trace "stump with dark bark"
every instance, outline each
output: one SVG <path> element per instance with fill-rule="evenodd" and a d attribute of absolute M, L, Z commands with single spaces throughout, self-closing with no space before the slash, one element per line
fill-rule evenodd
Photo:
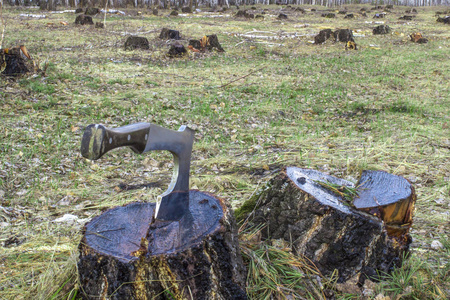
<path fill-rule="evenodd" d="M 22 74 L 28 73 L 30 71 L 27 65 L 27 58 L 20 51 L 19 46 L 14 48 L 6 49 L 0 49 L 0 74 L 7 76 L 18 76 Z"/>
<path fill-rule="evenodd" d="M 100 13 L 100 9 L 98 8 L 88 7 L 87 9 L 86 7 L 85 14 L 85 15 L 89 15 L 93 16 L 98 14 Z"/>
<path fill-rule="evenodd" d="M 187 51 L 185 47 L 181 44 L 175 43 L 176 44 L 172 44 L 170 47 L 167 55 L 172 58 L 177 57 L 183 56 L 183 55 L 187 53 Z"/>
<path fill-rule="evenodd" d="M 84 14 L 83 14 L 76 16 L 75 24 L 82 25 L 94 25 L 94 23 L 92 17 Z"/>
<path fill-rule="evenodd" d="M 159 38 L 162 39 L 166 40 L 170 39 L 179 40 L 181 39 L 179 31 L 166 28 L 163 28 L 160 33 Z"/>
<path fill-rule="evenodd" d="M 147 50 L 150 48 L 148 39 L 144 37 L 133 36 L 129 36 L 125 42 L 124 46 L 125 50 L 131 50 L 140 49 Z"/>
<path fill-rule="evenodd" d="M 181 10 L 183 13 L 192 13 L 192 8 L 189 6 L 185 7 L 182 7 Z"/>
<path fill-rule="evenodd" d="M 352 30 L 348 29 L 339 29 L 332 33 L 335 40 L 335 42 L 346 42 L 350 41 L 354 42 L 354 39 L 353 35 Z"/>
<path fill-rule="evenodd" d="M 367 171 L 362 174 L 358 188 L 359 198 L 355 198 L 354 185 L 350 182 L 314 170 L 289 167 L 271 180 L 264 190 L 248 201 L 236 213 L 238 219 L 245 219 L 253 226 L 264 226 L 261 233 L 264 239 L 283 239 L 291 244 L 293 251 L 310 259 L 324 275 L 330 275 L 337 269 L 340 283 L 358 275 L 361 282 L 368 278 L 377 279 L 377 274 L 390 272 L 394 266 L 400 265 L 403 257 L 408 251 L 411 239 L 408 233 L 411 223 L 415 197 L 414 190 L 406 179 L 383 172 Z M 347 197 L 346 191 L 352 190 L 353 200 Z"/>
<path fill-rule="evenodd" d="M 153 219 L 155 203 L 134 203 L 111 209 L 95 218 L 84 227 L 82 240 L 79 246 L 80 256 L 78 264 L 80 287 L 84 299 L 246 299 L 245 284 L 246 274 L 239 248 L 235 222 L 230 210 L 223 201 L 209 194 L 198 191 L 190 191 L 189 213 L 185 214 L 180 221 L 158 221 Z"/>
<path fill-rule="evenodd" d="M 333 33 L 331 29 L 324 29 L 320 31 L 319 34 L 314 37 L 314 40 L 315 44 L 320 44 L 324 43 L 327 39 L 331 37 L 332 33 Z"/>
<path fill-rule="evenodd" d="M 390 27 L 387 25 L 380 25 L 378 26 L 373 29 L 373 33 L 374 35 L 383 34 L 388 34 L 392 31 Z"/>

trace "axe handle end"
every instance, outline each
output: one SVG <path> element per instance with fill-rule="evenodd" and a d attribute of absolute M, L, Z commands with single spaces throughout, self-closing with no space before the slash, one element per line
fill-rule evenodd
<path fill-rule="evenodd" d="M 81 151 L 82 156 L 88 159 L 94 160 L 98 159 L 110 150 L 121 147 L 128 146 L 135 152 L 142 153 L 146 146 L 149 133 L 150 123 L 138 123 L 113 129 L 110 129 L 100 124 L 92 124 L 86 127 L 82 138 Z"/>

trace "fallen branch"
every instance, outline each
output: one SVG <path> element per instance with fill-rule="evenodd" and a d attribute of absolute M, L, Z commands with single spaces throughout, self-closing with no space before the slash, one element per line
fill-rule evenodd
<path fill-rule="evenodd" d="M 229 82 L 223 85 L 219 86 L 219 88 L 222 88 L 229 85 L 230 84 L 247 77 L 259 71 L 263 70 L 266 66 L 264 66 L 245 75 Z"/>

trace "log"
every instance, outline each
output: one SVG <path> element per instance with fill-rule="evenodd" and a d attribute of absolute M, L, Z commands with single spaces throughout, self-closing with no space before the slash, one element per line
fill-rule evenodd
<path fill-rule="evenodd" d="M 357 275 L 361 284 L 368 277 L 377 281 L 378 274 L 389 273 L 394 266 L 399 266 L 408 250 L 411 239 L 408 233 L 412 220 L 412 212 L 415 200 L 414 188 L 404 179 L 384 172 L 372 171 L 363 172 L 357 190 L 351 182 L 331 176 L 315 170 L 288 167 L 272 179 L 265 188 L 248 201 L 236 214 L 242 221 L 245 217 L 250 226 L 263 227 L 261 234 L 264 239 L 283 239 L 291 244 L 294 253 L 308 257 L 325 276 L 330 276 L 333 272 L 338 271 L 338 282 L 344 282 Z M 355 195 L 359 192 L 359 198 Z M 245 211 L 251 211 L 248 215 Z"/>
<path fill-rule="evenodd" d="M 122 207 L 111 208 L 84 226 L 82 239 L 79 246 L 80 254 L 78 266 L 82 299 L 246 299 L 245 285 L 246 273 L 241 256 L 236 231 L 236 224 L 229 208 L 224 201 L 204 192 L 190 190 L 189 206 L 190 213 L 184 215 L 180 221 L 172 222 L 154 220 L 153 216 L 156 205 L 152 203 L 132 203 Z"/>

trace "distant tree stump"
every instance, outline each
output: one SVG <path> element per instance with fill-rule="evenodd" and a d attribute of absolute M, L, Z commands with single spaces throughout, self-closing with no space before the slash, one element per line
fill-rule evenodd
<path fill-rule="evenodd" d="M 329 18 L 334 18 L 337 16 L 333 13 L 324 13 L 323 15 L 322 13 L 322 17 Z"/>
<path fill-rule="evenodd" d="M 374 35 L 383 34 L 388 34 L 392 31 L 390 27 L 387 25 L 380 25 L 378 26 L 373 29 L 373 33 Z"/>
<path fill-rule="evenodd" d="M 179 40 L 181 39 L 179 31 L 166 28 L 163 28 L 160 33 L 159 38 L 165 40 L 171 39 L 175 40 Z"/>
<path fill-rule="evenodd" d="M 324 43 L 327 39 L 331 37 L 332 33 L 333 33 L 331 29 L 323 29 L 325 30 L 321 30 L 318 35 L 315 36 L 314 39 L 315 44 L 320 44 Z"/>
<path fill-rule="evenodd" d="M 339 283 L 358 275 L 361 282 L 367 277 L 377 280 L 377 272 L 390 272 L 394 266 L 400 265 L 404 254 L 408 252 L 411 239 L 408 232 L 411 225 L 415 196 L 413 187 L 405 179 L 384 172 L 368 171 L 364 172 L 360 180 L 359 195 L 354 201 L 355 208 L 341 196 L 320 184 L 325 182 L 334 184 L 340 187 L 355 187 L 352 183 L 314 170 L 289 167 L 272 179 L 264 190 L 248 201 L 236 213 L 241 220 L 246 217 L 250 225 L 263 226 L 262 235 L 265 239 L 283 239 L 291 244 L 294 252 L 306 256 L 327 276 L 338 269 Z M 374 198 L 380 203 L 374 205 Z M 244 211 L 252 211 L 248 216 Z"/>
<path fill-rule="evenodd" d="M 100 14 L 100 9 L 98 8 L 88 7 L 90 8 L 86 8 L 85 15 L 92 15 L 90 16 L 97 15 L 99 12 Z"/>
<path fill-rule="evenodd" d="M 286 14 L 282 13 L 280 13 L 277 18 L 279 20 L 287 20 L 288 18 L 288 16 Z"/>
<path fill-rule="evenodd" d="M 171 45 L 167 55 L 172 58 L 177 57 L 183 56 L 183 55 L 187 53 L 187 51 L 185 47 L 181 44 L 177 43 Z"/>
<path fill-rule="evenodd" d="M 7 76 L 16 76 L 27 73 L 30 71 L 27 65 L 27 57 L 21 53 L 19 46 L 14 48 L 6 49 L 0 49 L 0 74 Z"/>
<path fill-rule="evenodd" d="M 199 191 L 190 191 L 190 212 L 177 222 L 165 222 L 152 220 L 155 208 L 155 203 L 134 203 L 111 209 L 87 223 L 83 231 L 83 237 L 79 246 L 80 254 L 78 265 L 82 295 L 84 299 L 227 299 L 246 299 L 245 285 L 246 273 L 241 257 L 234 218 L 230 210 L 221 199 Z"/>
<path fill-rule="evenodd" d="M 140 49 L 147 50 L 150 48 L 148 39 L 144 37 L 133 36 L 129 36 L 125 42 L 124 46 L 125 50 L 131 50 Z"/>
<path fill-rule="evenodd" d="M 352 30 L 348 29 L 339 29 L 332 33 L 335 40 L 335 42 L 347 42 L 349 41 L 354 42 L 354 38 L 353 35 Z"/>
<path fill-rule="evenodd" d="M 87 15 L 81 14 L 76 17 L 75 24 L 82 25 L 94 25 L 94 23 L 92 17 Z"/>
<path fill-rule="evenodd" d="M 181 11 L 184 13 L 192 13 L 192 8 L 189 6 L 185 7 L 182 7 Z"/>

